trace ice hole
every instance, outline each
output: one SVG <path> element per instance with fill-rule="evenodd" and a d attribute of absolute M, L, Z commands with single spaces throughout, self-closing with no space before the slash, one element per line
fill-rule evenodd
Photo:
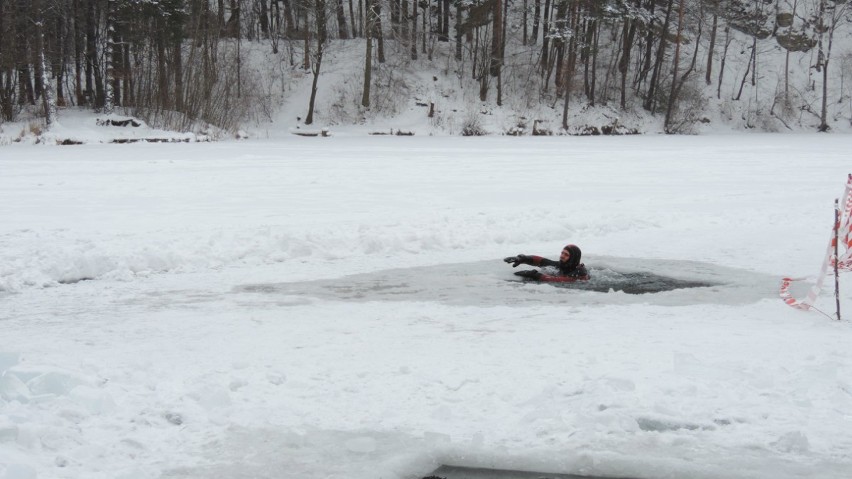
<path fill-rule="evenodd" d="M 526 267 L 512 268 L 500 260 L 448 264 L 383 270 L 331 279 L 300 282 L 251 284 L 236 287 L 235 292 L 278 296 L 289 301 L 303 297 L 310 297 L 350 302 L 389 301 L 427 301 L 455 305 L 497 305 L 520 306 L 530 304 L 620 304 L 643 303 L 667 305 L 707 304 L 746 304 L 777 295 L 778 278 L 745 270 L 692 261 L 601 257 L 592 256 L 586 261 L 592 277 L 588 282 L 562 283 L 527 282 L 513 273 Z"/>
<path fill-rule="evenodd" d="M 617 478 L 613 477 L 579 475 L 569 474 L 540 472 L 534 471 L 506 470 L 499 469 L 477 468 L 443 465 L 422 479 L 632 479 L 627 477 L 621 477 Z"/>

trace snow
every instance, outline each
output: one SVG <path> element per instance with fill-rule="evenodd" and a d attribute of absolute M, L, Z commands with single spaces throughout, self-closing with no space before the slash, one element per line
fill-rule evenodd
<path fill-rule="evenodd" d="M 343 135 L 206 143 L 52 146 L 6 145 L 0 151 L 0 304 L 0 479 L 49 478 L 420 478 L 442 464 L 642 478 L 846 478 L 852 468 L 852 329 L 849 322 L 788 308 L 777 295 L 781 277 L 816 274 L 831 230 L 834 197 L 841 195 L 849 169 L 849 136 L 817 134 L 593 137 L 387 137 Z M 582 247 L 587 266 L 647 270 L 676 277 L 723 279 L 724 285 L 644 295 L 593 292 L 519 283 L 501 257 L 522 253 L 555 257 L 569 241 Z M 60 124 L 86 138 L 84 122 L 60 116 Z M 848 276 L 841 278 L 841 311 L 852 305 Z M 816 306 L 830 314 L 835 300 L 825 291 Z"/>

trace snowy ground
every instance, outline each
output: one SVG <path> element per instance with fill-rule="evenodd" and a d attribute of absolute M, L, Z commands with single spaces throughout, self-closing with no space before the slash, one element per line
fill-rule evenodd
<path fill-rule="evenodd" d="M 852 324 L 789 308 L 776 296 L 781 276 L 817 273 L 833 219 L 833 199 L 842 193 L 849 167 L 850 137 L 838 135 L 731 135 L 698 137 L 530 138 L 333 137 L 221 143 L 54 146 L 6 146 L 0 149 L 0 372 L 0 479 L 290 478 L 411 479 L 425 476 L 441 464 L 645 478 L 847 478 L 852 467 Z M 720 286 L 638 296 L 517 283 L 501 257 L 522 253 L 555 257 L 569 241 L 582 246 L 588 266 L 651 270 L 689 279 L 716 278 Z M 841 290 L 842 307 L 852 319 L 852 289 L 847 276 Z M 831 312 L 834 300 L 826 292 L 817 306 Z"/>

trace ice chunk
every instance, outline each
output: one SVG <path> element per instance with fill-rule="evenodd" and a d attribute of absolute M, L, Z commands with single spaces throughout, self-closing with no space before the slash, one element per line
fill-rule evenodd
<path fill-rule="evenodd" d="M 428 445 L 433 446 L 445 445 L 451 443 L 452 439 L 451 436 L 443 433 L 429 431 L 425 431 L 423 435 L 424 440 Z"/>
<path fill-rule="evenodd" d="M 373 453 L 376 449 L 376 441 L 373 437 L 363 436 L 347 440 L 345 444 L 347 449 L 352 452 L 364 454 Z"/>
<path fill-rule="evenodd" d="M 59 396 L 68 394 L 74 388 L 85 383 L 82 379 L 63 372 L 51 371 L 42 374 L 28 381 L 27 385 L 32 393 L 38 395 L 47 394 L 51 394 Z"/>
<path fill-rule="evenodd" d="M 229 407 L 232 403 L 229 392 L 224 388 L 218 385 L 207 385 L 189 394 L 189 396 L 197 401 L 200 405 L 206 409 L 215 409 Z"/>
<path fill-rule="evenodd" d="M 115 410 L 116 405 L 112 398 L 107 392 L 87 386 L 82 385 L 73 388 L 70 393 L 70 397 L 77 403 L 84 407 L 93 414 L 101 414 L 108 413 Z"/>
<path fill-rule="evenodd" d="M 274 372 L 269 372 L 266 377 L 269 382 L 274 385 L 280 385 L 286 382 L 286 375 L 282 373 Z"/>
<path fill-rule="evenodd" d="M 9 401 L 18 401 L 23 403 L 28 402 L 31 396 L 30 390 L 25 383 L 18 378 L 15 374 L 7 372 L 7 373 L 0 377 L 0 397 L 1 397 Z"/>
<path fill-rule="evenodd" d="M 232 391 L 236 391 L 248 385 L 248 383 L 245 379 L 241 378 L 235 378 L 237 379 L 232 379 L 229 384 L 229 389 Z"/>
<path fill-rule="evenodd" d="M 2 375 L 10 368 L 18 364 L 20 360 L 20 353 L 14 352 L 4 352 L 0 351 L 0 375 Z"/>
<path fill-rule="evenodd" d="M 793 431 L 785 434 L 778 440 L 772 443 L 773 446 L 780 451 L 788 453 L 796 453 L 801 454 L 809 452 L 809 442 L 807 436 L 800 431 Z"/>
<path fill-rule="evenodd" d="M 10 421 L 7 417 L 0 416 L 0 443 L 9 442 L 13 442 L 16 440 L 18 432 L 18 426 Z"/>
<path fill-rule="evenodd" d="M 116 474 L 116 479 L 150 479 L 157 476 L 139 467 L 132 467 L 127 469 Z"/>
<path fill-rule="evenodd" d="M 14 463 L 6 465 L 5 471 L 0 471 L 0 479 L 37 479 L 37 473 L 35 469 L 25 464 Z"/>

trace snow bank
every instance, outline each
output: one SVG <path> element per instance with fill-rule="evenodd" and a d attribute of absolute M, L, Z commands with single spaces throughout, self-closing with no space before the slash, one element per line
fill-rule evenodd
<path fill-rule="evenodd" d="M 464 219 L 397 226 L 355 226 L 295 233 L 288 226 L 262 227 L 254 229 L 198 231 L 189 235 L 176 231 L 160 231 L 130 235 L 113 235 L 91 232 L 55 231 L 49 234 L 26 231 L 0 238 L 0 291 L 13 292 L 32 287 L 46 287 L 100 279 L 128 281 L 136 277 L 168 272 L 193 272 L 219 269 L 224 267 L 269 264 L 290 261 L 341 261 L 364 255 L 379 257 L 392 254 L 416 254 L 474 248 L 479 244 L 496 241 L 507 245 L 520 244 L 528 235 L 557 240 L 578 234 L 570 228 L 530 227 L 522 235 L 504 236 L 504 228 L 496 223 L 478 225 L 475 231 L 470 230 L 471 220 Z"/>

